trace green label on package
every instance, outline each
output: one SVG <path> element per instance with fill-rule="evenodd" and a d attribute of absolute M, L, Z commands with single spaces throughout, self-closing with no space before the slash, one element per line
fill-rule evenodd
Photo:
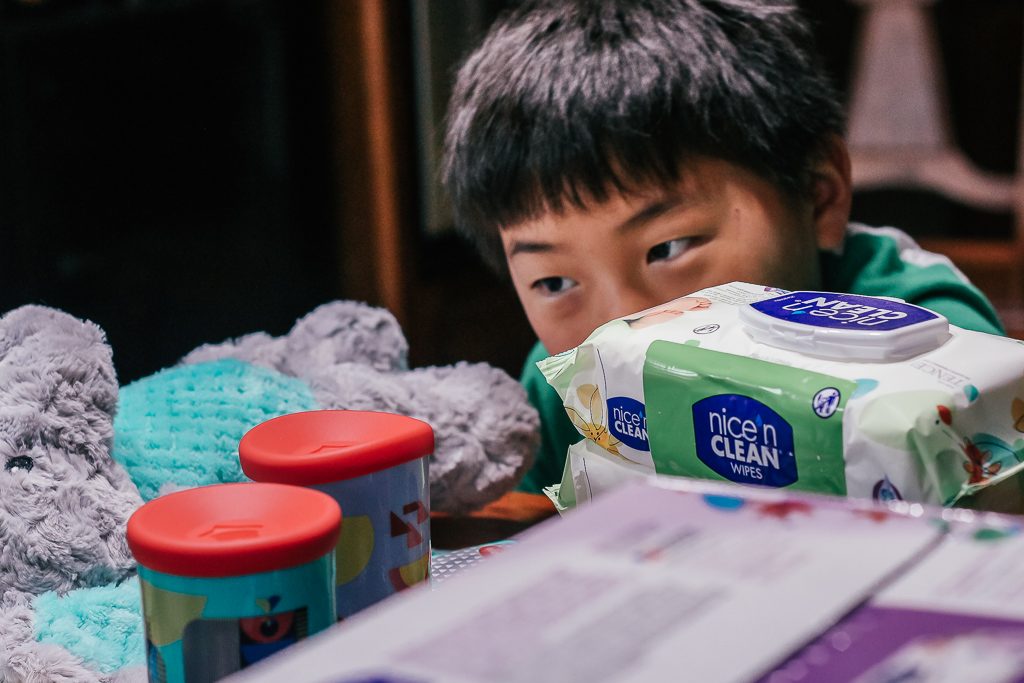
<path fill-rule="evenodd" d="M 846 495 L 843 449 L 843 416 L 846 402 L 856 388 L 856 383 L 836 377 L 740 356 L 667 341 L 654 341 L 647 350 L 643 381 L 651 453 L 657 473 Z"/>

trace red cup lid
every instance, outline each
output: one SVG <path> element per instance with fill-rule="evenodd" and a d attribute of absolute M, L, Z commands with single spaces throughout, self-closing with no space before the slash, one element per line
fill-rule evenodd
<path fill-rule="evenodd" d="M 434 446 L 433 430 L 425 422 L 409 417 L 390 413 L 346 410 L 321 410 L 290 414 L 268 420 L 250 429 L 239 442 L 239 454 L 242 470 L 253 480 L 302 485 L 313 485 L 345 480 L 382 470 L 431 454 Z"/>
<path fill-rule="evenodd" d="M 206 486 L 168 494 L 145 504 L 130 517 L 127 524 L 127 540 L 135 559 L 146 568 L 170 574 L 193 577 L 227 577 L 282 569 L 308 563 L 330 552 L 338 541 L 342 515 L 337 502 L 327 494 L 312 489 L 268 483 L 238 483 Z"/>

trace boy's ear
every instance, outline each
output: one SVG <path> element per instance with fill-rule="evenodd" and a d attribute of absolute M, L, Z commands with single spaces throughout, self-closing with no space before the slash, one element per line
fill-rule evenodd
<path fill-rule="evenodd" d="M 822 155 L 814 169 L 812 178 L 813 186 L 813 217 L 818 247 L 823 250 L 833 250 L 838 248 L 842 243 L 849 219 L 852 200 L 852 189 L 850 157 L 844 140 L 839 135 L 831 135 L 825 144 Z"/>

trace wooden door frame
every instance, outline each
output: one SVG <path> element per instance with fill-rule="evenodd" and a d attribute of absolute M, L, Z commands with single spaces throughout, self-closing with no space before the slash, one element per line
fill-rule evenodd
<path fill-rule="evenodd" d="M 332 139 L 334 213 L 337 224 L 341 290 L 344 296 L 389 309 L 402 324 L 406 321 L 406 294 L 414 264 L 408 253 L 416 238 L 415 205 L 414 156 L 400 153 L 414 141 L 408 114 L 413 103 L 401 75 L 410 69 L 404 60 L 408 47 L 400 12 L 405 5 L 379 0 L 325 0 L 325 25 L 331 80 L 329 84 Z"/>

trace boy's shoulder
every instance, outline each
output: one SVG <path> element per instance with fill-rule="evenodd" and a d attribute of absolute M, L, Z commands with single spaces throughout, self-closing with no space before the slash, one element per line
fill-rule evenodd
<path fill-rule="evenodd" d="M 935 310 L 948 318 L 952 324 L 969 329 L 1003 335 L 1003 328 L 992 305 L 985 296 L 955 265 L 948 257 L 925 250 L 906 232 L 892 227 L 871 227 L 851 222 L 840 251 L 822 253 L 823 288 L 833 291 L 894 297 Z"/>

